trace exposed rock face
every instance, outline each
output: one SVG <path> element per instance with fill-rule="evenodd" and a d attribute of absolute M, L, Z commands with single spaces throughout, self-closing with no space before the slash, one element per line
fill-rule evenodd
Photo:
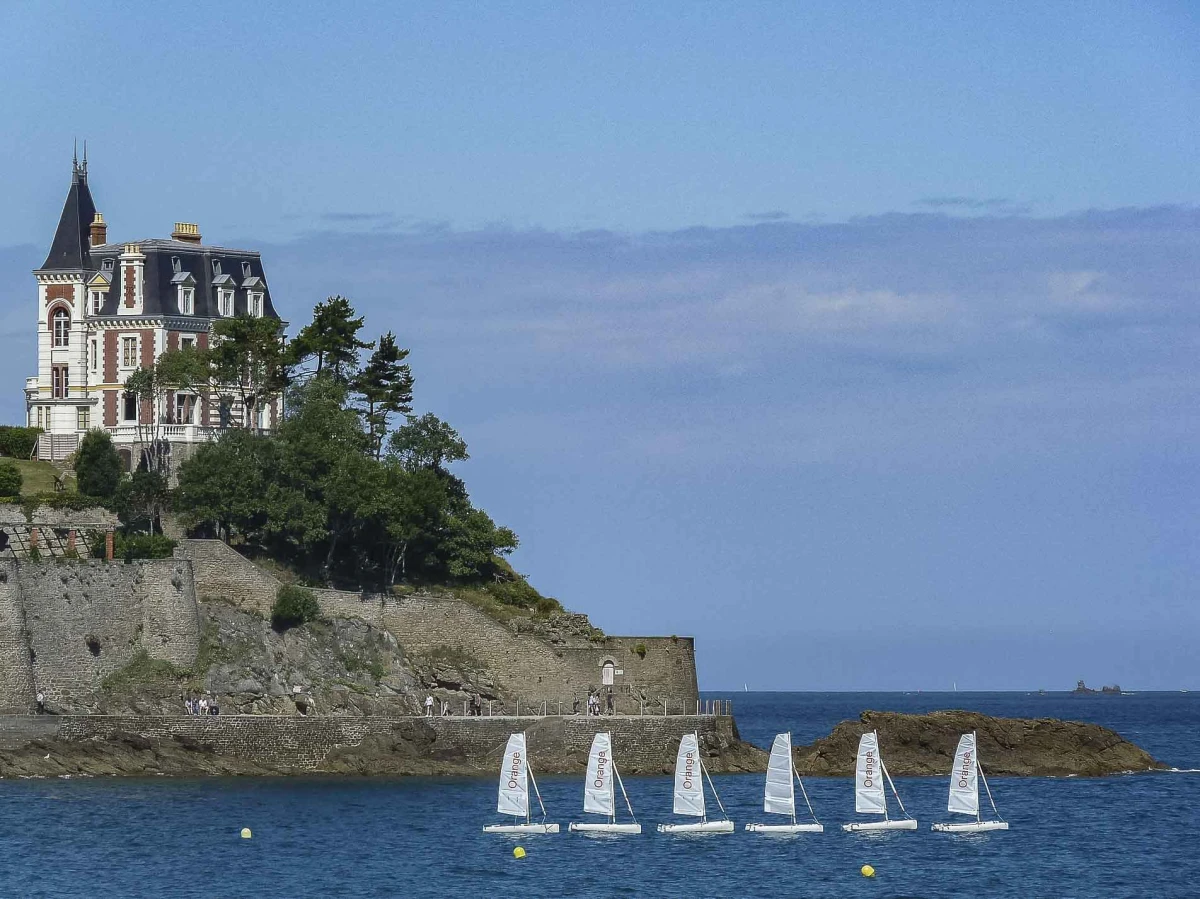
<path fill-rule="evenodd" d="M 189 670 L 143 663 L 141 669 L 117 673 L 100 692 L 93 710 L 108 714 L 180 714 L 183 694 L 201 692 L 217 702 L 224 713 L 297 715 L 312 711 L 322 715 L 417 715 L 427 694 L 450 703 L 455 712 L 462 713 L 462 702 L 477 696 L 485 702 L 498 694 L 493 680 L 470 657 L 452 652 L 416 657 L 408 655 L 390 632 L 356 618 L 339 618 L 311 623 L 278 634 L 261 616 L 220 603 L 200 603 L 201 644 L 195 665 Z"/>
<path fill-rule="evenodd" d="M 1049 719 L 1019 719 L 997 718 L 966 711 L 938 711 L 922 715 L 865 711 L 858 721 L 842 721 L 829 736 L 794 750 L 797 769 L 801 775 L 853 776 L 859 738 L 865 731 L 878 730 L 881 753 L 891 775 L 944 775 L 949 772 L 960 735 L 973 730 L 977 732 L 980 759 L 986 774 L 1025 776 L 1097 776 L 1167 767 L 1116 733 L 1098 725 Z"/>

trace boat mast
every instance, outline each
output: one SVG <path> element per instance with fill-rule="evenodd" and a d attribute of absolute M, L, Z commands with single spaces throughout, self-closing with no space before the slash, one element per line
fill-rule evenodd
<path fill-rule="evenodd" d="M 792 764 L 792 773 L 799 785 L 809 811 L 812 818 L 815 823 L 820 823 L 816 817 L 802 780 L 796 770 L 793 759 Z M 795 812 L 793 803 L 793 823 L 795 823 Z"/>
<path fill-rule="evenodd" d="M 705 765 L 701 759 L 700 764 L 702 771 L 717 802 L 723 816 L 728 821 L 728 816 L 725 810 Z M 706 817 L 702 820 L 707 821 Z"/>
<path fill-rule="evenodd" d="M 985 776 L 982 767 L 978 762 L 978 756 L 976 761 L 978 774 L 982 780 L 990 802 L 997 820 L 1003 821 L 1004 819 L 1000 816 L 996 807 Z M 979 817 L 977 811 L 977 819 L 982 820 Z"/>
<path fill-rule="evenodd" d="M 880 766 L 902 812 L 907 819 L 911 817 L 905 809 L 892 780 L 880 755 Z M 885 812 L 885 820 L 891 820 L 886 818 L 886 809 Z"/>
<path fill-rule="evenodd" d="M 527 773 L 532 784 L 541 810 L 543 824 L 547 815 L 533 772 L 532 768 L 528 763 L 527 758 L 525 763 Z M 530 812 L 527 801 L 527 823 L 530 823 Z"/>
<path fill-rule="evenodd" d="M 614 760 L 612 764 L 612 769 L 622 793 L 625 802 L 630 815 L 633 822 L 636 823 L 636 817 L 633 812 L 631 804 L 618 771 Z M 615 824 L 615 802 L 614 804 L 614 810 L 612 819 Z"/>

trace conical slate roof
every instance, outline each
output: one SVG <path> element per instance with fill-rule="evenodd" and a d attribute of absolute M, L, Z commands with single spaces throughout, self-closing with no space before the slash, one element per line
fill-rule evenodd
<path fill-rule="evenodd" d="M 70 187 L 49 255 L 40 270 L 85 270 L 91 267 L 90 250 L 90 227 L 96 211 L 87 183 L 86 171 L 76 166 Z"/>

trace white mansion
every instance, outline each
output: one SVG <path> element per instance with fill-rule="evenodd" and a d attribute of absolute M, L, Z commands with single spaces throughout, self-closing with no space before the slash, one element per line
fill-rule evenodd
<path fill-rule="evenodd" d="M 127 467 L 136 463 L 151 422 L 157 439 L 187 446 L 207 440 L 232 423 L 232 406 L 215 391 L 172 392 L 155 408 L 122 390 L 127 377 L 140 366 L 150 366 L 163 351 L 188 346 L 207 347 L 215 320 L 240 314 L 278 318 L 258 253 L 203 245 L 197 225 L 177 222 L 169 239 L 150 239 L 124 243 L 109 242 L 103 216 L 96 211 L 88 185 L 86 153 L 82 164 L 74 162 L 71 185 L 47 260 L 35 273 L 38 286 L 38 369 L 25 385 L 28 425 L 43 428 L 38 447 L 39 458 L 61 460 L 74 450 L 88 428 L 101 427 L 109 431 Z M 268 429 L 275 426 L 281 403 L 277 398 L 255 411 L 256 425 Z"/>

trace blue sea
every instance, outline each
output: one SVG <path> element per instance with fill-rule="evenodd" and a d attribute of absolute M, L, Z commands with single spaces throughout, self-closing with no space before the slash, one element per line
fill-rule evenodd
<path fill-rule="evenodd" d="M 946 819 L 944 779 L 897 778 L 897 788 L 921 828 L 916 832 L 851 836 L 837 826 L 853 817 L 850 779 L 809 779 L 807 787 L 827 833 L 779 839 L 743 833 L 742 824 L 761 819 L 761 775 L 717 776 L 716 786 L 739 831 L 733 835 L 671 838 L 654 832 L 654 823 L 670 819 L 670 778 L 627 778 L 627 788 L 646 833 L 639 837 L 598 838 L 566 833 L 566 823 L 580 817 L 580 777 L 539 779 L 551 817 L 564 825 L 561 835 L 523 838 L 526 858 L 513 858 L 514 840 L 481 834 L 481 825 L 496 820 L 492 779 L 84 779 L 0 781 L 0 897 L 601 897 L 1141 897 L 1200 897 L 1200 772 L 1200 711 L 1200 694 L 1157 693 L 1085 697 L 1056 694 L 843 694 L 752 693 L 732 695 L 742 735 L 765 747 L 777 731 L 791 729 L 798 745 L 825 734 L 839 721 L 869 709 L 914 712 L 957 707 L 1001 716 L 1070 718 L 1108 725 L 1181 771 L 1094 779 L 990 779 L 997 803 L 1013 830 L 973 837 L 931 833 L 928 824 Z M 860 876 L 864 863 L 876 868 L 873 880 Z M 252 840 L 238 837 L 242 827 L 252 828 Z"/>

